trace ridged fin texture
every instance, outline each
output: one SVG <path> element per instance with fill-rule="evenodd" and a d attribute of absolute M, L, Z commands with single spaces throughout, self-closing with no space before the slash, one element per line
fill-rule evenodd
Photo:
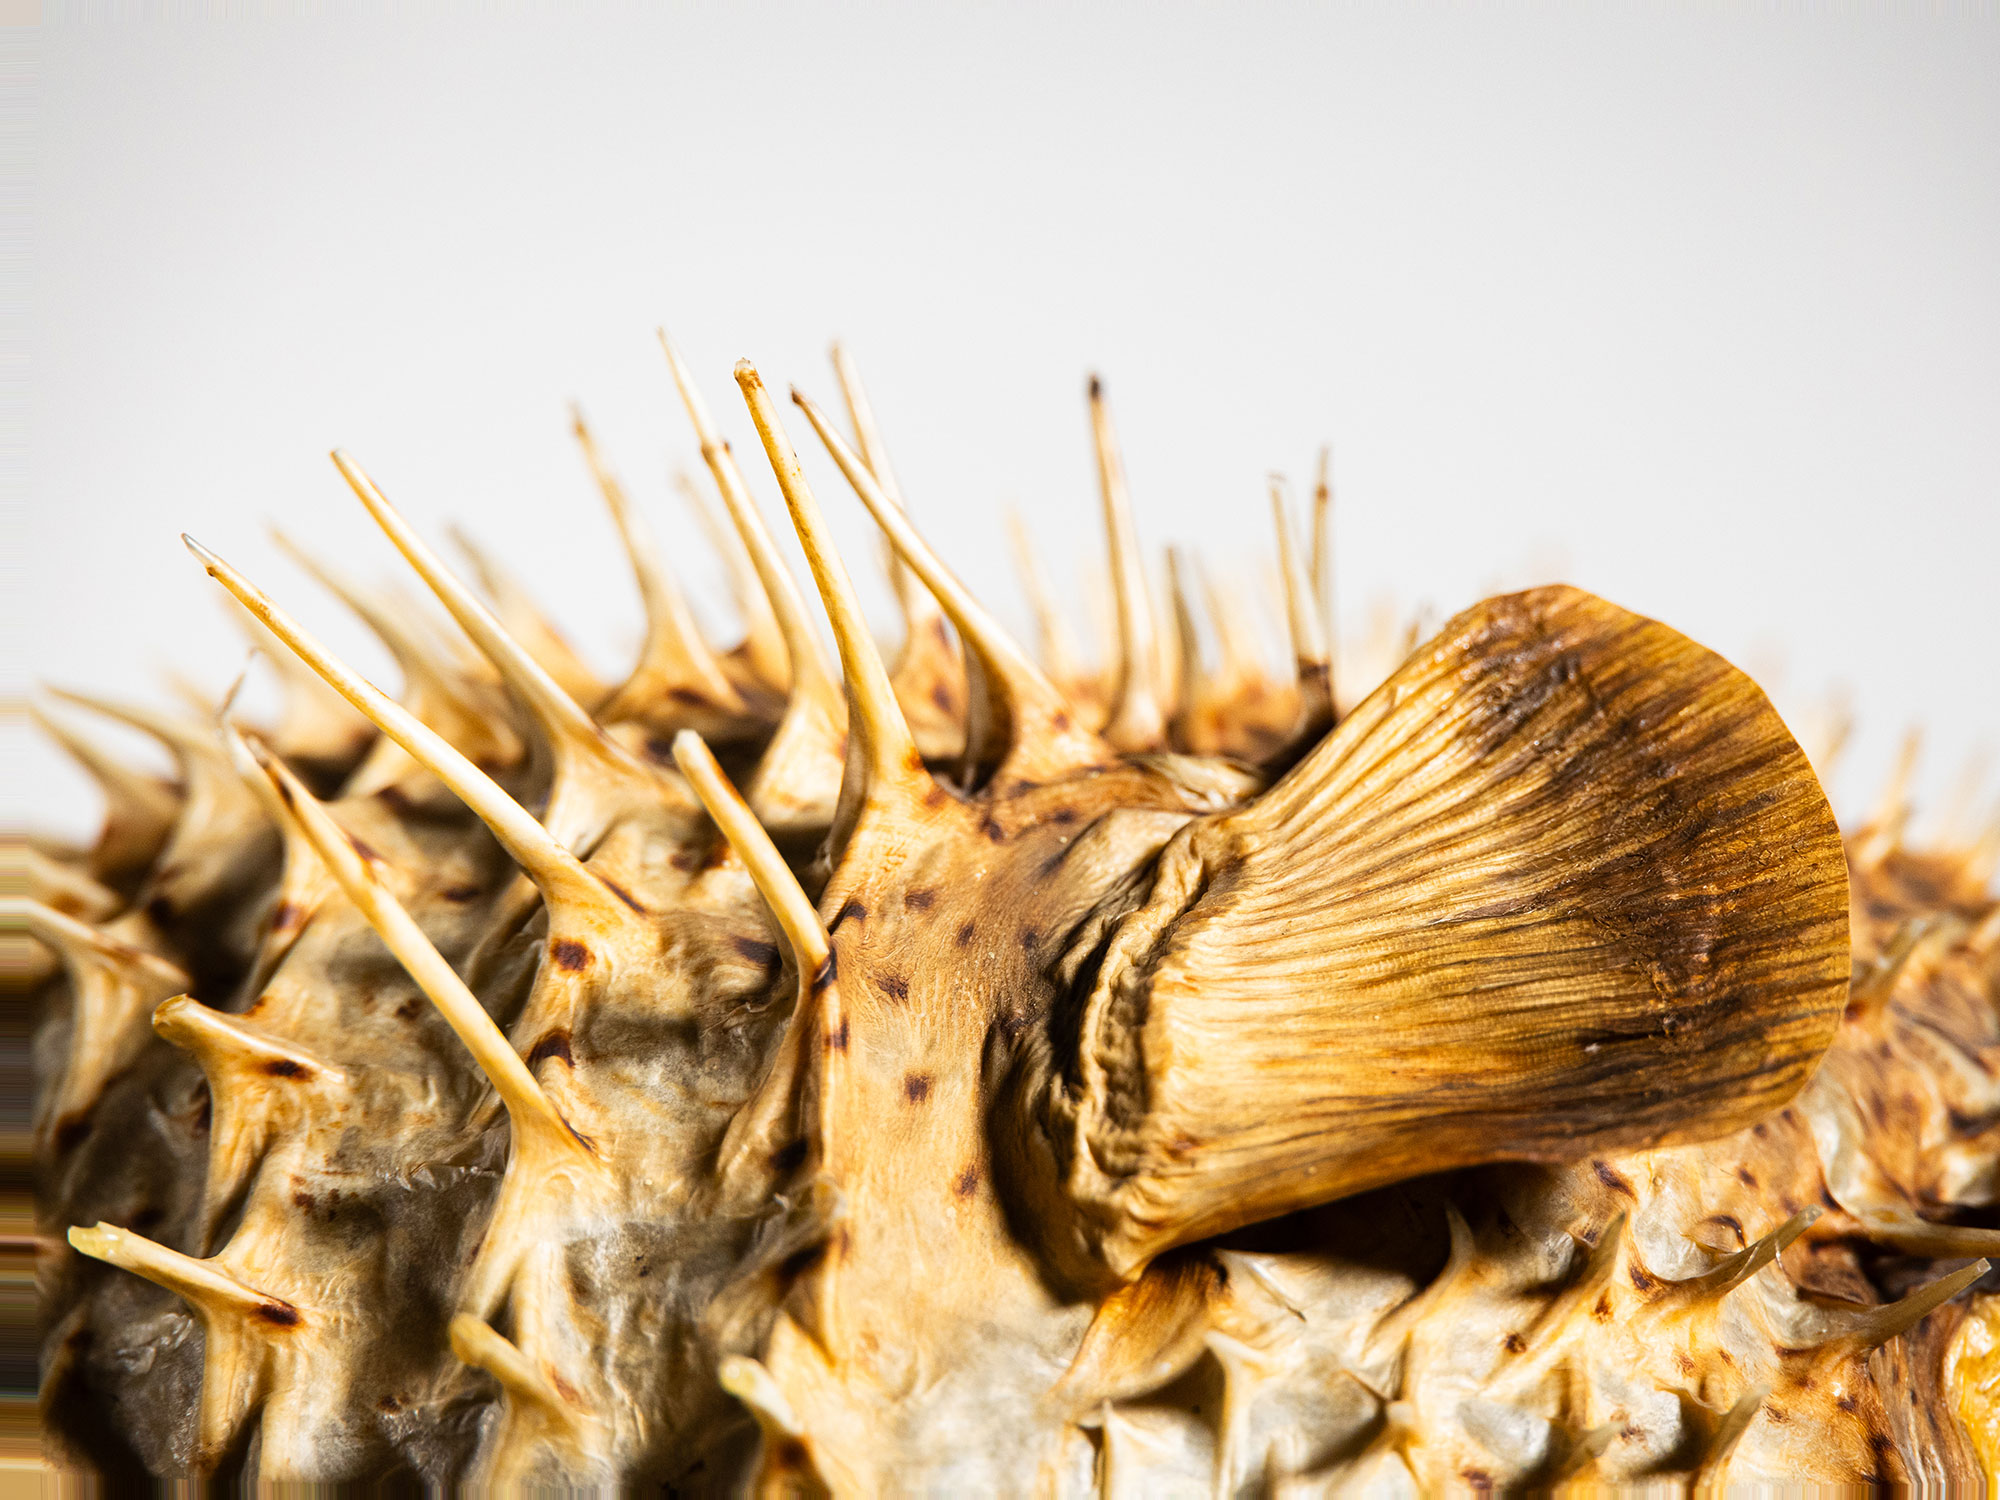
<path fill-rule="evenodd" d="M 1194 825 L 1164 855 L 1149 898 L 1111 939 L 1079 1038 L 1070 1184 L 1111 1266 L 1127 1273 L 1167 1246 L 1424 1171 L 1506 1158 L 1557 1159 L 1590 1149 L 1718 1135 L 1778 1107 L 1800 1088 L 1832 1038 L 1848 988 L 1847 881 L 1837 827 L 1810 767 L 1763 694 L 1738 670 L 1669 629 L 1571 588 L 1549 588 L 1489 601 L 1457 617 L 1285 779 L 1245 809 Z"/>

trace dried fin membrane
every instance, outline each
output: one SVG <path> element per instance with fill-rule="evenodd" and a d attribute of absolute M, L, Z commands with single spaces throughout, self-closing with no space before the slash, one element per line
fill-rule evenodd
<path fill-rule="evenodd" d="M 736 376 L 838 647 L 838 667 L 685 363 L 666 349 L 719 500 L 746 640 L 714 648 L 580 417 L 577 436 L 632 557 L 649 628 L 632 674 L 601 684 L 501 567 L 470 547 L 487 597 L 470 590 L 345 454 L 335 462 L 450 622 L 339 584 L 396 648 L 400 699 L 363 680 L 221 557 L 196 548 L 281 669 L 288 706 L 272 726 L 205 725 L 76 697 L 37 712 L 106 789 L 108 822 L 95 848 L 23 847 L 7 909 L 37 1013 L 36 1224 L 43 1256 L 42 1422 L 53 1461 L 103 1478 L 659 1487 L 678 1493 L 1405 1493 L 1633 1482 L 1693 1489 L 1800 1481 L 1973 1488 L 2000 1482 L 2000 1305 L 1985 1259 L 2000 1248 L 2000 911 L 1989 890 L 1996 839 L 1912 850 L 1900 797 L 1844 844 L 1805 754 L 1749 678 L 1669 628 L 1567 587 L 1485 600 L 1418 646 L 1397 626 L 1335 640 L 1325 468 L 1303 533 L 1279 484 L 1272 496 L 1293 672 L 1268 674 L 1248 646 L 1243 602 L 1176 553 L 1156 598 L 1101 384 L 1090 384 L 1115 651 L 1081 666 L 1031 560 L 1042 651 L 1018 646 L 922 538 L 851 360 L 835 357 L 850 434 L 803 395 L 796 403 L 884 535 L 904 629 L 893 655 L 870 636 L 776 403 L 747 363 Z M 84 734 L 84 710 L 136 722 L 174 753 L 176 782 L 128 769 Z"/>

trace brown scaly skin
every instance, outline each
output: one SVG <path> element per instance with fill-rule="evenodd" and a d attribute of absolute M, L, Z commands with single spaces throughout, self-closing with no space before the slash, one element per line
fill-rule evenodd
<path fill-rule="evenodd" d="M 107 1475 L 670 1487 L 676 1492 L 1312 1493 L 1811 1480 L 1978 1486 L 2000 1460 L 2000 1295 L 1978 1289 L 2000 1187 L 2000 922 L 1976 851 L 1908 852 L 1885 818 L 1842 847 L 1810 766 L 1749 679 L 1665 627 L 1559 587 L 1476 605 L 1330 719 L 1323 483 L 1308 567 L 1278 506 L 1297 684 L 1272 683 L 1232 648 L 1208 671 L 1180 566 L 1170 631 L 1154 623 L 1107 409 L 1092 383 L 1121 654 L 1101 680 L 1044 672 L 999 631 L 910 529 L 852 368 L 836 359 L 856 442 L 800 403 L 897 550 L 906 642 L 892 671 L 870 640 L 768 394 L 747 366 L 737 373 L 841 648 L 835 674 L 679 359 L 673 362 L 742 551 L 747 641 L 711 654 L 579 421 L 587 456 L 635 556 L 650 634 L 631 679 L 597 685 L 517 589 L 481 563 L 505 630 L 342 456 L 355 491 L 483 657 L 343 586 L 391 642 L 408 679 L 401 707 L 352 674 L 218 557 L 199 554 L 288 661 L 294 706 L 266 735 L 156 721 L 183 768 L 177 789 L 99 763 L 113 814 L 96 854 L 26 858 L 21 923 L 67 968 L 40 983 L 37 1221 L 43 1240 L 43 1419 L 57 1458 Z"/>

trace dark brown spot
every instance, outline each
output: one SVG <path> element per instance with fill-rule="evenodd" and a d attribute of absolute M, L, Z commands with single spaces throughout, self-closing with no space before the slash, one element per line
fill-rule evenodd
<path fill-rule="evenodd" d="M 364 841 L 350 834 L 347 839 L 354 851 L 365 861 L 372 863 L 380 861 L 380 854 Z"/>
<path fill-rule="evenodd" d="M 1634 1263 L 1629 1268 L 1629 1276 L 1634 1288 L 1643 1293 L 1648 1293 L 1655 1289 L 1657 1284 L 1656 1280 Z"/>
<path fill-rule="evenodd" d="M 980 831 L 988 840 L 996 843 L 1004 841 L 1006 836 L 1005 831 L 995 818 L 988 814 L 981 819 Z"/>
<path fill-rule="evenodd" d="M 1040 942 L 1040 935 L 1037 930 L 1030 928 L 1023 931 L 1020 935 L 1020 943 L 1025 953 L 1032 955 Z"/>
<path fill-rule="evenodd" d="M 977 1166 L 967 1166 L 954 1180 L 953 1191 L 957 1197 L 964 1198 L 972 1196 L 977 1190 L 980 1179 L 980 1173 Z"/>
<path fill-rule="evenodd" d="M 825 1034 L 824 1041 L 826 1049 L 830 1052 L 846 1053 L 849 1045 L 850 1031 L 848 1019 L 843 1015 L 838 1026 Z"/>
<path fill-rule="evenodd" d="M 955 705 L 951 694 L 946 685 L 941 681 L 933 684 L 930 693 L 931 700 L 938 709 L 948 714 L 954 711 Z"/>
<path fill-rule="evenodd" d="M 1764 1413 L 1772 1422 L 1783 1425 L 1789 1423 L 1791 1419 L 1790 1414 L 1782 1408 L 1772 1405 L 1766 1405 L 1763 1409 Z"/>
<path fill-rule="evenodd" d="M 1852 1394 L 1843 1394 L 1836 1398 L 1836 1404 L 1839 1409 L 1851 1413 L 1858 1409 L 1858 1402 Z"/>
<path fill-rule="evenodd" d="M 1051 724 L 1059 732 L 1065 732 L 1072 727 L 1072 720 L 1067 712 L 1059 709 L 1051 716 Z"/>
<path fill-rule="evenodd" d="M 770 1160 L 774 1169 L 780 1172 L 788 1172 L 794 1170 L 805 1161 L 809 1148 L 806 1140 L 802 1138 L 790 1142 L 772 1153 Z"/>
<path fill-rule="evenodd" d="M 817 993 L 831 986 L 837 978 L 838 965 L 836 952 L 829 951 L 828 955 L 814 975 L 812 983 L 813 990 Z"/>
<path fill-rule="evenodd" d="M 785 1438 L 775 1445 L 772 1456 L 774 1467 L 782 1471 L 803 1471 L 808 1466 L 808 1454 L 802 1442 L 795 1438 Z"/>
<path fill-rule="evenodd" d="M 648 735 L 644 742 L 645 753 L 651 758 L 663 764 L 673 764 L 672 742 L 669 737 L 662 735 Z"/>
<path fill-rule="evenodd" d="M 401 1402 L 393 1395 L 386 1395 L 377 1402 L 378 1409 L 386 1413 L 393 1413 L 401 1410 Z"/>
<path fill-rule="evenodd" d="M 74 1149 L 92 1134 L 93 1125 L 87 1116 L 72 1116 L 61 1122 L 54 1135 L 58 1149 L 65 1152 Z"/>
<path fill-rule="evenodd" d="M 780 1277 L 787 1281 L 794 1280 L 820 1261 L 825 1254 L 826 1245 L 822 1242 L 799 1249 L 788 1256 L 780 1264 L 778 1270 Z"/>
<path fill-rule="evenodd" d="M 580 1404 L 579 1393 L 562 1375 L 553 1370 L 546 1370 L 557 1392 L 564 1400 L 573 1404 Z"/>
<path fill-rule="evenodd" d="M 1683 1376 L 1692 1377 L 1696 1372 L 1696 1365 L 1692 1358 L 1684 1351 L 1676 1351 L 1674 1357 L 1676 1365 Z"/>
<path fill-rule="evenodd" d="M 1739 1166 L 1734 1173 L 1741 1183 L 1754 1189 L 1758 1186 L 1757 1178 L 1745 1167 Z"/>
<path fill-rule="evenodd" d="M 262 1071 L 269 1076 L 284 1078 L 299 1078 L 309 1076 L 311 1070 L 304 1065 L 294 1060 L 282 1057 L 269 1060 L 264 1063 Z"/>
<path fill-rule="evenodd" d="M 642 915 L 646 913 L 646 908 L 618 883 L 600 875 L 599 880 L 606 888 L 632 911 Z"/>
<path fill-rule="evenodd" d="M 954 940 L 957 946 L 966 947 L 971 943 L 975 935 L 975 923 L 967 922 L 956 932 Z"/>
<path fill-rule="evenodd" d="M 144 910 L 149 919 L 159 926 L 165 927 L 173 922 L 175 911 L 172 902 L 165 895 L 156 895 L 146 902 Z"/>
<path fill-rule="evenodd" d="M 739 936 L 731 937 L 731 946 L 743 957 L 750 962 L 771 971 L 776 971 L 781 965 L 780 952 L 775 944 Z"/>
<path fill-rule="evenodd" d="M 1592 1315 L 1597 1321 L 1604 1322 L 1611 1318 L 1612 1312 L 1608 1296 L 1601 1295 L 1592 1309 Z"/>
<path fill-rule="evenodd" d="M 935 904 L 936 892 L 930 889 L 918 888 L 905 892 L 904 903 L 907 908 L 918 910 L 928 910 Z"/>
<path fill-rule="evenodd" d="M 531 1070 L 546 1058 L 557 1058 L 567 1065 L 573 1066 L 571 1046 L 571 1036 L 568 1030 L 559 1028 L 546 1033 L 534 1044 L 527 1058 L 527 1065 Z"/>
<path fill-rule="evenodd" d="M 907 1100 L 912 1103 L 923 1103 L 928 1099 L 932 1085 L 932 1080 L 929 1074 L 914 1072 L 906 1075 L 903 1085 L 903 1091 Z"/>
<path fill-rule="evenodd" d="M 1518 1332 L 1509 1332 L 1503 1341 L 1503 1347 L 1508 1354 L 1519 1354 L 1524 1351 L 1526 1347 L 1525 1341 Z"/>
<path fill-rule="evenodd" d="M 707 700 L 701 692 L 682 686 L 674 686 L 669 689 L 667 695 L 671 700 L 685 705 L 698 706 L 707 706 Z"/>
<path fill-rule="evenodd" d="M 271 928 L 274 933 L 282 933 L 296 926 L 303 918 L 303 909 L 296 904 L 288 901 L 280 901 L 273 909 L 271 920 Z"/>
<path fill-rule="evenodd" d="M 1057 809 L 1048 815 L 1047 821 L 1056 826 L 1068 826 L 1074 824 L 1078 819 L 1079 815 L 1076 809 L 1067 807 Z"/>
<path fill-rule="evenodd" d="M 1739 1245 L 1744 1244 L 1744 1235 L 1740 1221 L 1732 1215 L 1723 1213 L 1710 1216 L 1710 1220 L 1730 1230 L 1734 1235 Z"/>
<path fill-rule="evenodd" d="M 162 1222 L 165 1217 L 164 1211 L 156 1206 L 148 1205 L 133 1216 L 130 1227 L 143 1232 L 152 1228 Z"/>
<path fill-rule="evenodd" d="M 482 893 L 482 887 L 475 884 L 455 884 L 444 889 L 441 893 L 442 899 L 461 904 L 476 900 Z"/>
<path fill-rule="evenodd" d="M 317 1200 L 308 1192 L 301 1190 L 296 1190 L 291 1194 L 292 1203 L 309 1216 L 318 1207 Z"/>
<path fill-rule="evenodd" d="M 267 1300 L 260 1303 L 254 1310 L 257 1317 L 275 1326 L 286 1327 L 297 1326 L 301 1320 L 299 1312 L 290 1304 L 274 1300 Z"/>
<path fill-rule="evenodd" d="M 841 908 L 829 926 L 830 933 L 850 919 L 864 922 L 868 914 L 866 906 L 858 900 L 850 899 Z"/>
<path fill-rule="evenodd" d="M 580 972 L 591 962 L 591 954 L 583 944 L 569 940 L 558 940 L 551 945 L 551 954 L 556 964 L 565 971 Z"/>
<path fill-rule="evenodd" d="M 1469 1467 L 1461 1471 L 1461 1477 L 1475 1494 L 1484 1495 L 1493 1493 L 1493 1481 L 1485 1471 Z"/>
<path fill-rule="evenodd" d="M 212 1113 L 212 1096 L 205 1080 L 196 1085 L 193 1098 L 193 1113 L 191 1121 L 191 1127 L 195 1134 L 205 1134 L 211 1129 Z"/>
<path fill-rule="evenodd" d="M 420 997 L 412 997 L 399 1004 L 394 1013 L 397 1017 L 406 1021 L 414 1020 L 424 1009 L 424 1000 Z"/>
<path fill-rule="evenodd" d="M 1601 1182 L 1613 1190 L 1629 1197 L 1636 1197 L 1630 1185 L 1613 1169 L 1605 1162 L 1598 1160 L 1592 1163 L 1595 1174 Z"/>
<path fill-rule="evenodd" d="M 886 975 L 880 977 L 877 982 L 879 989 L 886 994 L 898 1001 L 907 1001 L 909 985 L 906 979 L 896 975 Z"/>

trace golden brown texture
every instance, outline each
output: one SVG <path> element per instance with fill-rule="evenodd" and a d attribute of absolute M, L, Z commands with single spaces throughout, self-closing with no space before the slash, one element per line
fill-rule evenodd
<path fill-rule="evenodd" d="M 1154 619 L 1106 404 L 1093 401 L 1122 650 L 1099 670 L 1017 648 L 907 520 L 851 367 L 840 361 L 854 435 L 800 404 L 898 554 L 907 648 L 893 668 L 873 640 L 771 397 L 747 364 L 737 374 L 840 649 L 836 679 L 742 475 L 670 347 L 672 367 L 761 602 L 728 652 L 695 638 L 631 503 L 591 452 L 647 604 L 647 643 L 623 684 L 598 684 L 518 596 L 481 602 L 343 455 L 335 462 L 450 620 L 354 590 L 406 669 L 401 703 L 361 679 L 217 556 L 202 560 L 319 687 L 268 736 L 156 718 L 183 771 L 174 788 L 100 764 L 116 813 L 96 857 L 48 843 L 23 860 L 23 923 L 113 957 L 120 982 L 187 984 L 159 1006 L 35 968 L 42 1098 L 81 1100 L 37 1152 L 45 1426 L 53 1453 L 107 1477 L 785 1493 L 1292 1494 L 1784 1483 L 1976 1484 L 1989 1404 L 1985 1343 L 2000 1101 L 2000 924 L 1980 849 L 1908 849 L 1898 807 L 1851 841 L 1852 902 L 1814 776 L 1748 680 L 1668 630 L 1569 589 L 1488 601 L 1427 645 L 1390 619 L 1340 652 L 1341 729 L 1313 748 L 1331 703 L 1324 498 L 1316 500 L 1309 571 L 1279 500 L 1292 675 L 1265 673 L 1224 590 L 1199 620 L 1192 569 L 1179 569 L 1172 631 Z M 1104 1127 L 1166 1196 L 1152 1220 L 1060 1161 L 1049 1125 Z M 1209 1119 L 1191 1152 L 1148 1157 L 1169 1111 Z M 1069 1095 L 1089 1066 L 1125 1073 L 1093 1119 Z"/>
<path fill-rule="evenodd" d="M 1145 903 L 1112 934 L 1081 1030 L 1070 1179 L 1106 1259 L 1125 1274 L 1165 1247 L 1421 1172 L 1507 1157 L 1542 1159 L 1719 1134 L 1782 1105 L 1803 1083 L 1833 1034 L 1847 985 L 1847 887 L 1838 831 L 1809 765 L 1760 691 L 1737 670 L 1668 629 L 1566 588 L 1492 599 L 1454 619 L 1281 782 L 1243 810 L 1195 823 L 1164 851 Z"/>

